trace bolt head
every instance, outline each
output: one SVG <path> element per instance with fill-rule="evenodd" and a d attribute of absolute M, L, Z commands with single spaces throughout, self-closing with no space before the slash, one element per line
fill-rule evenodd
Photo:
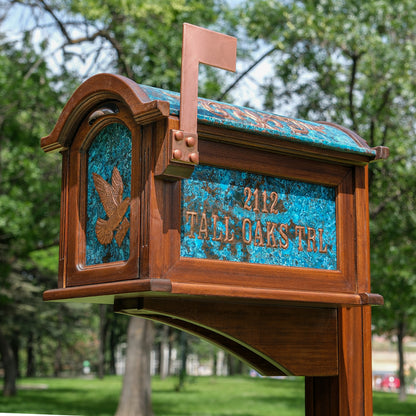
<path fill-rule="evenodd" d="M 195 152 L 194 152 L 189 155 L 189 161 L 193 163 L 198 164 L 199 162 L 199 154 Z"/>
<path fill-rule="evenodd" d="M 185 141 L 186 141 L 186 145 L 189 147 L 191 147 L 195 146 L 196 142 L 196 138 L 191 136 L 190 136 L 188 137 L 187 137 Z"/>
<path fill-rule="evenodd" d="M 183 140 L 184 136 L 184 133 L 181 131 L 177 131 L 174 133 L 174 137 L 176 141 L 180 141 Z"/>
<path fill-rule="evenodd" d="M 175 149 L 173 152 L 173 158 L 179 160 L 182 158 L 182 151 L 179 149 Z"/>

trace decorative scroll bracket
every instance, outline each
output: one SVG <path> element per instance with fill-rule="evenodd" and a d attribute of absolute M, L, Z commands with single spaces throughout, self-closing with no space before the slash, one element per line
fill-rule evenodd
<path fill-rule="evenodd" d="M 183 32 L 180 109 L 179 130 L 171 130 L 164 148 L 168 153 L 167 162 L 159 174 L 167 179 L 178 179 L 187 178 L 192 174 L 194 166 L 199 163 L 197 127 L 198 93 L 198 85 L 199 63 L 235 72 L 236 64 L 237 38 L 192 25 L 184 22 Z"/>

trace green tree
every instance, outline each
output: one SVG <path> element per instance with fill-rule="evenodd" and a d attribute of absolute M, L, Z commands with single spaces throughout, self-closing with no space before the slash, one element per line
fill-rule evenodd
<path fill-rule="evenodd" d="M 57 244 L 57 238 L 59 230 L 59 216 L 60 170 L 58 157 L 46 159 L 39 148 L 39 137 L 52 127 L 58 109 L 63 103 L 64 90 L 69 80 L 51 76 L 44 60 L 32 47 L 29 38 L 24 38 L 18 46 L 3 39 L 1 41 L 0 66 L 0 328 L 0 349 L 5 372 L 4 395 L 12 395 L 16 393 L 15 381 L 18 369 L 17 361 L 19 345 L 24 338 L 32 334 L 37 325 L 32 322 L 36 316 L 39 322 L 41 303 L 41 291 L 45 284 L 45 277 L 29 254 L 35 251 L 40 251 Z M 58 82 L 60 86 L 60 92 L 55 88 Z"/>
<path fill-rule="evenodd" d="M 82 77 L 105 71 L 114 71 L 134 79 L 138 82 L 168 89 L 179 90 L 180 84 L 180 63 L 182 40 L 182 23 L 187 22 L 212 28 L 221 29 L 227 20 L 227 10 L 226 3 L 219 0 L 209 0 L 203 3 L 198 0 L 181 0 L 173 2 L 165 0 L 155 2 L 148 0 L 141 1 L 129 0 L 121 2 L 117 0 L 29 0 L 17 0 L 10 3 L 19 7 L 19 12 L 36 17 L 29 20 L 25 33 L 35 33 L 47 50 L 60 66 L 56 71 L 61 74 L 67 74 L 70 68 L 82 68 Z M 123 395 L 126 409 L 134 415 L 152 414 L 149 397 L 143 398 L 142 402 L 148 405 L 140 407 L 135 399 L 133 392 L 149 393 L 151 389 L 138 387 L 139 373 L 135 378 L 126 373 L 126 379 L 130 380 L 131 394 Z M 134 335 L 138 333 L 151 337 L 152 332 L 147 321 L 132 319 L 130 323 L 128 344 L 134 351 L 140 338 Z M 211 94 L 219 92 L 218 75 L 211 70 L 206 70 L 204 76 L 206 88 Z M 59 39 L 60 44 L 58 48 L 49 42 L 51 35 Z M 141 353 L 144 358 L 148 357 L 150 342 L 142 346 L 147 349 Z M 127 365 L 127 372 L 134 371 L 134 365 Z M 119 409 L 118 414 L 127 414 L 127 410 Z"/>
<path fill-rule="evenodd" d="M 384 295 L 387 304 L 382 308 L 376 308 L 374 314 L 377 331 L 397 334 L 399 340 L 401 392 L 403 398 L 404 388 L 402 342 L 405 335 L 413 334 L 415 327 L 415 261 L 410 252 L 415 243 L 415 207 L 414 182 L 416 87 L 414 72 L 416 61 L 416 10 L 412 0 L 395 1 L 371 0 L 364 2 L 352 0 L 281 1 L 252 0 L 245 2 L 240 13 L 249 38 L 254 39 L 253 47 L 263 47 L 275 71 L 260 85 L 266 98 L 265 105 L 272 110 L 285 106 L 293 115 L 307 119 L 332 121 L 350 128 L 366 139 L 370 146 L 382 145 L 389 146 L 391 153 L 389 160 L 371 165 L 370 170 L 372 261 L 373 290 Z"/>

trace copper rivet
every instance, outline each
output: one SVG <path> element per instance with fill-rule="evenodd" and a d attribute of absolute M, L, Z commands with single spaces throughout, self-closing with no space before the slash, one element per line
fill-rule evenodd
<path fill-rule="evenodd" d="M 186 144 L 188 147 L 192 147 L 195 146 L 196 142 L 196 141 L 195 137 L 190 136 L 186 138 Z"/>
<path fill-rule="evenodd" d="M 198 153 L 194 153 L 196 152 L 189 154 L 189 160 L 193 163 L 198 163 L 199 161 L 199 157 Z"/>
<path fill-rule="evenodd" d="M 174 159 L 181 159 L 182 157 L 182 151 L 180 149 L 176 149 L 175 151 L 174 149 L 173 155 Z"/>
<path fill-rule="evenodd" d="M 179 141 L 183 140 L 184 136 L 184 133 L 181 131 L 176 131 L 174 134 L 175 140 Z"/>

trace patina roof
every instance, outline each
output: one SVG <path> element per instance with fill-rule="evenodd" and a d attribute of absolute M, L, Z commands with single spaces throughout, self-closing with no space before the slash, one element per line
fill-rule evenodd
<path fill-rule="evenodd" d="M 300 144 L 304 148 L 316 149 L 317 153 L 327 151 L 345 155 L 342 159 L 362 159 L 368 161 L 373 159 L 384 158 L 388 156 L 388 149 L 383 147 L 371 148 L 364 139 L 348 129 L 331 123 L 321 122 L 313 122 L 285 117 L 268 112 L 255 110 L 241 106 L 200 98 L 198 102 L 198 125 L 208 125 L 231 130 L 252 133 L 250 140 L 254 141 L 258 138 L 268 138 L 272 144 L 286 143 L 290 146 Z M 90 111 L 109 100 L 123 101 L 129 107 L 136 122 L 144 124 L 169 116 L 179 116 L 180 108 L 180 94 L 178 93 L 138 84 L 127 78 L 118 75 L 108 74 L 100 74 L 92 77 L 79 86 L 65 106 L 52 133 L 41 141 L 42 148 L 46 151 L 59 151 L 71 146 L 73 135 L 81 120 L 87 116 Z"/>
<path fill-rule="evenodd" d="M 365 140 L 354 133 L 342 127 L 322 122 L 313 122 L 286 117 L 268 112 L 256 110 L 245 107 L 206 99 L 198 98 L 198 123 L 228 128 L 251 133 L 270 136 L 294 142 L 298 142 L 309 145 L 344 152 L 360 154 L 376 158 L 376 149 L 369 147 Z M 179 116 L 180 106 L 180 94 L 178 93 L 144 85 L 139 85 L 148 96 L 150 100 L 160 100 L 169 102 L 171 115 Z"/>

